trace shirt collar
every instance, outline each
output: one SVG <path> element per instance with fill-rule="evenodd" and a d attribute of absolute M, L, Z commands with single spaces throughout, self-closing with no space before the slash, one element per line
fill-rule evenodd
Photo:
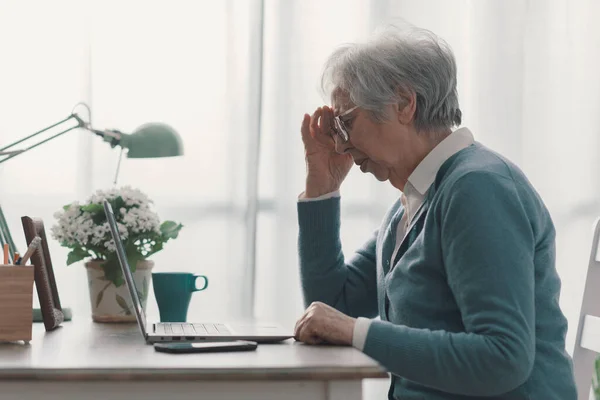
<path fill-rule="evenodd" d="M 408 180 L 413 187 L 422 195 L 426 193 L 434 181 L 438 171 L 445 161 L 458 152 L 474 143 L 474 137 L 468 128 L 462 127 L 453 132 L 436 146 L 430 152 L 418 165 L 409 177 Z"/>

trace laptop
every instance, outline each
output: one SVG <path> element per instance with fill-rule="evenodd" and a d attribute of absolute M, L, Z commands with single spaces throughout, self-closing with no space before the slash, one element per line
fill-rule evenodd
<path fill-rule="evenodd" d="M 237 323 L 233 324 L 208 322 L 190 323 L 147 323 L 146 315 L 141 303 L 128 263 L 121 238 L 117 228 L 116 220 L 110 203 L 105 199 L 103 204 L 112 236 L 115 242 L 118 259 L 133 303 L 133 307 L 140 330 L 147 343 L 213 341 L 247 340 L 262 343 L 277 342 L 294 337 L 291 332 L 276 324 Z"/>

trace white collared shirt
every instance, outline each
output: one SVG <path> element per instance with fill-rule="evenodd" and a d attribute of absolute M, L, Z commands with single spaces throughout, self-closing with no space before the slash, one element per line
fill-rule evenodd
<path fill-rule="evenodd" d="M 390 266 L 395 258 L 409 226 L 417 211 L 423 203 L 425 197 L 430 187 L 433 183 L 441 166 L 453 155 L 474 143 L 474 137 L 468 128 L 462 127 L 453 132 L 436 146 L 431 151 L 418 165 L 409 177 L 404 189 L 401 199 L 405 212 L 397 227 L 396 243 Z M 352 345 L 359 350 L 363 350 L 371 320 L 366 318 L 358 317 L 354 328 Z M 319 197 L 310 199 L 301 198 L 297 201 L 316 201 L 339 196 L 339 190 Z"/>
<path fill-rule="evenodd" d="M 473 136 L 467 128 L 463 127 L 458 129 L 449 135 L 434 148 L 418 165 L 409 177 L 401 197 L 401 201 L 405 209 L 405 213 L 397 227 L 396 242 L 395 248 L 390 261 L 390 265 L 392 265 L 409 226 L 416 213 L 423 203 L 425 197 L 430 187 L 433 183 L 440 168 L 444 162 L 457 152 L 473 144 L 474 140 Z"/>

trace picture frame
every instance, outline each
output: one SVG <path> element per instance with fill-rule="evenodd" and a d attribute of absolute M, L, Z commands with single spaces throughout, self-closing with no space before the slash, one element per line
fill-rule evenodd
<path fill-rule="evenodd" d="M 43 220 L 39 218 L 33 218 L 26 215 L 21 218 L 26 241 L 28 246 L 37 235 L 42 239 L 41 244 L 31 257 L 31 262 L 34 266 L 34 280 L 39 299 L 42 317 L 46 331 L 50 331 L 56 329 L 66 319 L 62 309 L 55 278 L 46 235 Z"/>

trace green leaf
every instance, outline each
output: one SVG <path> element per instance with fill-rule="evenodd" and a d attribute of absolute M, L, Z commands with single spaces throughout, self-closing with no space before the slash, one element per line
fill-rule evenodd
<path fill-rule="evenodd" d="M 137 261 L 144 260 L 144 256 L 140 252 L 136 244 L 136 240 L 131 237 L 125 242 L 125 250 L 130 269 L 133 274 L 137 269 Z"/>
<path fill-rule="evenodd" d="M 180 230 L 182 229 L 183 225 L 177 223 L 173 221 L 164 221 L 160 226 L 161 235 L 165 241 L 169 239 L 173 239 L 177 238 Z"/>
<path fill-rule="evenodd" d="M 131 315 L 131 312 L 124 298 L 117 294 L 116 295 L 116 300 L 119 305 L 127 315 Z"/>
<path fill-rule="evenodd" d="M 118 195 L 113 201 L 111 205 L 115 211 L 118 211 L 122 208 L 126 206 L 126 204 L 122 197 L 122 196 Z"/>
<path fill-rule="evenodd" d="M 122 276 L 122 275 L 118 277 L 117 278 L 115 281 L 115 286 L 118 287 L 122 286 L 125 282 L 123 277 Z"/>
<path fill-rule="evenodd" d="M 70 204 L 68 205 L 63 206 L 63 210 L 66 211 L 68 211 L 71 206 Z"/>
<path fill-rule="evenodd" d="M 99 212 L 103 212 L 103 205 L 99 204 L 89 204 L 87 205 L 81 206 L 81 211 L 88 212 L 94 214 Z"/>
<path fill-rule="evenodd" d="M 107 220 L 106 216 L 104 212 L 100 212 L 92 214 L 92 220 L 95 226 L 104 224 Z"/>
<path fill-rule="evenodd" d="M 133 245 L 134 249 L 132 251 L 128 252 L 128 261 L 131 272 L 134 273 L 137 269 L 137 265 L 138 261 L 144 260 L 144 256 L 139 253 L 135 247 Z"/>
<path fill-rule="evenodd" d="M 123 283 L 122 276 L 122 272 L 118 261 L 115 255 L 111 254 L 106 261 L 101 264 L 102 270 L 103 268 L 105 278 L 113 283 L 116 287 L 120 287 Z"/>
<path fill-rule="evenodd" d="M 97 296 L 96 301 L 95 307 L 98 308 L 99 305 L 102 300 L 104 291 L 103 290 L 99 292 Z"/>
<path fill-rule="evenodd" d="M 80 247 L 76 247 L 68 254 L 67 259 L 67 265 L 71 265 L 72 264 L 80 261 L 88 257 L 89 257 L 89 253 L 87 251 Z"/>
<path fill-rule="evenodd" d="M 145 276 L 142 285 L 142 289 L 141 293 L 138 289 L 138 294 L 139 298 L 144 302 L 147 300 L 148 292 L 148 282 L 146 277 Z"/>
<path fill-rule="evenodd" d="M 103 294 L 106 290 L 111 284 L 113 282 L 108 282 L 104 287 L 98 294 L 96 300 L 96 308 L 98 307 L 103 297 Z"/>
<path fill-rule="evenodd" d="M 163 249 L 163 242 L 158 242 L 153 245 L 152 245 L 150 250 L 146 256 L 147 257 L 148 257 L 157 252 Z"/>

